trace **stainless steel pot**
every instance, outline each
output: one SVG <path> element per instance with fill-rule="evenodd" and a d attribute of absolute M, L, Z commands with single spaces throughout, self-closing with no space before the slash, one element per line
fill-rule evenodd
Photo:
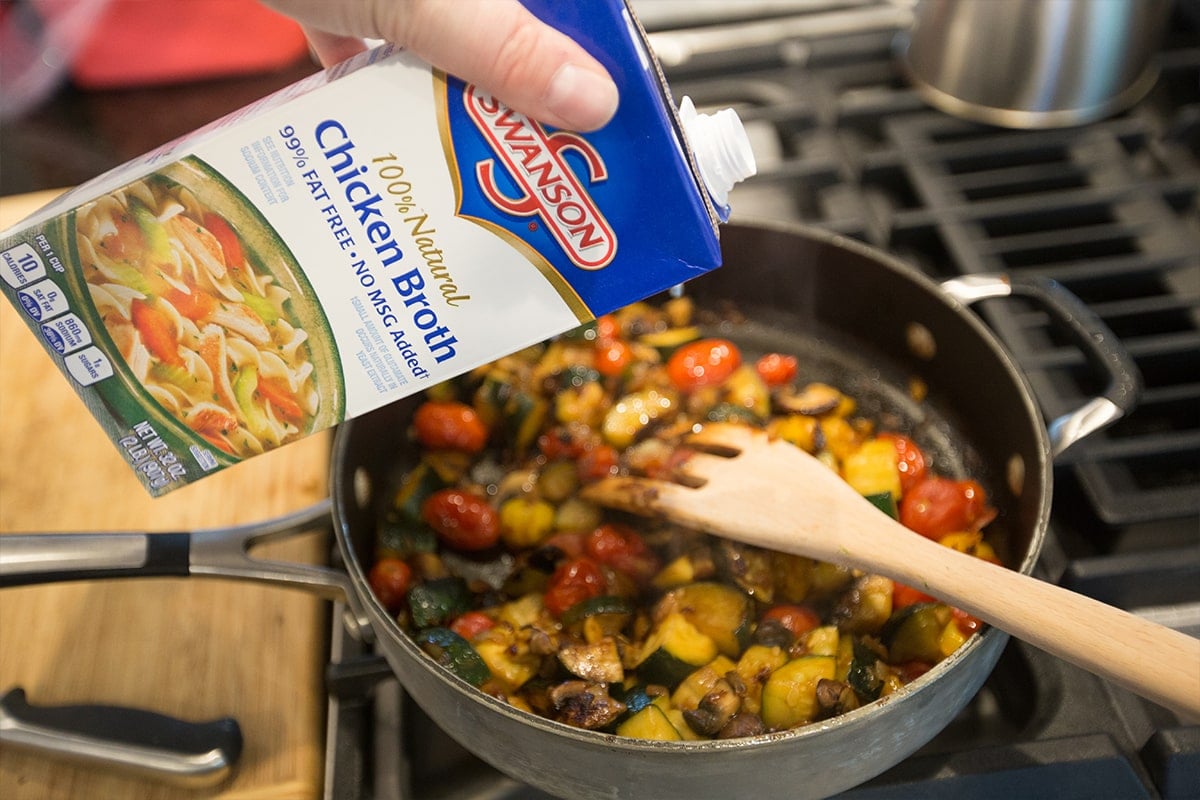
<path fill-rule="evenodd" d="M 935 284 L 885 254 L 830 234 L 806 228 L 729 225 L 722 232 L 725 267 L 687 285 L 699 304 L 734 301 L 751 321 L 735 334 L 749 347 L 798 352 L 807 372 L 844 387 L 872 412 L 887 414 L 929 443 L 942 469 L 980 476 L 997 508 L 1009 563 L 1028 573 L 1038 557 L 1050 510 L 1052 456 L 1129 409 L 1138 391 L 1136 372 L 1120 346 L 1087 309 L 1054 284 L 978 276 Z M 824 797 L 859 784 L 907 757 L 949 723 L 984 683 L 1008 639 L 1000 630 L 988 629 L 904 690 L 843 716 L 791 731 L 741 739 L 704 742 L 648 742 L 578 729 L 521 712 L 457 679 L 426 657 L 372 596 L 365 576 L 373 556 L 376 521 L 397 475 L 414 455 L 405 434 L 416 399 L 410 399 L 344 424 L 336 436 L 332 480 L 335 530 L 347 571 L 256 561 L 246 550 L 264 537 L 278 536 L 325 517 L 326 507 L 256 527 L 196 533 L 5 537 L 0 560 L 0 586 L 69 578 L 161 574 L 224 576 L 286 583 L 346 597 L 364 636 L 371 637 L 407 690 L 437 724 L 474 753 L 509 775 L 553 794 L 572 798 L 697 798 L 785 792 L 792 797 Z M 982 298 L 1012 295 L 1030 296 L 1067 323 L 1111 380 L 1108 391 L 1045 428 L 1026 381 L 994 337 L 966 306 Z M 916 378 L 929 389 L 926 402 L 913 402 L 905 387 Z"/>
<path fill-rule="evenodd" d="M 1150 90 L 1160 73 L 1156 55 L 1171 8 L 1171 0 L 917 0 L 912 29 L 897 36 L 899 60 L 919 93 L 932 105 L 948 113 L 989 124 L 1015 128 L 1040 128 L 1078 125 L 1113 114 L 1135 103 Z"/>

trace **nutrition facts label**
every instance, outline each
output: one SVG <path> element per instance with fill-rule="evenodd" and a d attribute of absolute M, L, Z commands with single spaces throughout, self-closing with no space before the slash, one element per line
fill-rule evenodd
<path fill-rule="evenodd" d="M 112 365 L 106 355 L 93 345 L 92 333 L 82 319 L 71 311 L 65 292 L 47 273 L 46 262 L 31 244 L 23 243 L 0 252 L 0 277 L 15 290 L 22 309 L 36 322 L 40 323 L 41 333 L 52 349 L 64 358 L 64 365 L 68 374 L 80 385 L 88 386 L 113 375 Z"/>

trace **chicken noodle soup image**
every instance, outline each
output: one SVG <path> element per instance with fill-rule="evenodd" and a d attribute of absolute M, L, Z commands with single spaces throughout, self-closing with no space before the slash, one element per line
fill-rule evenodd
<path fill-rule="evenodd" d="M 137 383 L 163 408 L 211 446 L 238 459 L 276 448 L 311 432 L 323 404 L 329 404 L 310 354 L 310 332 L 299 323 L 292 309 L 295 292 L 259 263 L 235 221 L 202 202 L 190 188 L 162 175 L 153 175 L 101 197 L 75 213 L 75 240 L 85 283 L 99 318 Z"/>

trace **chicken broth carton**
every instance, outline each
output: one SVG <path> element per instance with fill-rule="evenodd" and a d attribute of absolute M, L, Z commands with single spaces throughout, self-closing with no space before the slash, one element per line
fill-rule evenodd
<path fill-rule="evenodd" d="M 302 81 L 71 191 L 0 237 L 0 284 L 151 493 L 157 495 L 438 383 L 719 266 L 718 224 L 726 217 L 725 192 L 754 168 L 743 131 L 733 111 L 698 115 L 686 100 L 678 114 L 633 14 L 621 0 L 568 3 L 528 0 L 531 11 L 580 42 L 611 71 L 621 95 L 620 111 L 601 131 L 584 135 L 545 126 L 505 107 L 487 92 L 439 71 L 400 49 L 383 46 Z"/>

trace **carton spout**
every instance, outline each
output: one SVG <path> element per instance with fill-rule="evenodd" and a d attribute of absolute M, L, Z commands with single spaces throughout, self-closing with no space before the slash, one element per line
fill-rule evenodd
<path fill-rule="evenodd" d="M 728 195 L 733 186 L 756 173 L 755 159 L 744 127 L 736 112 L 731 108 L 722 109 L 712 114 L 699 113 L 690 98 L 685 96 L 680 105 L 679 117 L 705 186 L 718 209 L 725 209 L 728 203 Z"/>

